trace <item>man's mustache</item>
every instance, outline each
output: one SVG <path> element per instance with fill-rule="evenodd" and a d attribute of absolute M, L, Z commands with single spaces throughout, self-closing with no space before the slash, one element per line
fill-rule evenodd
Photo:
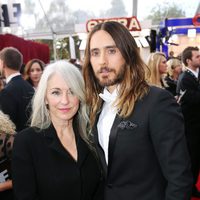
<path fill-rule="evenodd" d="M 98 73 L 109 72 L 111 72 L 115 70 L 107 67 L 102 67 L 102 69 L 101 67 L 99 71 L 98 69 Z"/>

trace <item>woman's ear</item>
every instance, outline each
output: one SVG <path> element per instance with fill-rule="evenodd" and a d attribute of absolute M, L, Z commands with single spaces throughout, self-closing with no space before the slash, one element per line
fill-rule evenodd
<path fill-rule="evenodd" d="M 49 105 L 47 99 L 45 99 L 45 104 L 47 109 L 49 109 Z"/>
<path fill-rule="evenodd" d="M 49 111 L 49 104 L 46 104 L 46 107 Z"/>

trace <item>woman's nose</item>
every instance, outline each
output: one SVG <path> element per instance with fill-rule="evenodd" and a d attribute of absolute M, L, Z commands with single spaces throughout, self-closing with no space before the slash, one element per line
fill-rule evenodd
<path fill-rule="evenodd" d="M 66 104 L 69 102 L 69 98 L 67 93 L 65 93 L 63 95 L 62 94 L 61 103 Z"/>

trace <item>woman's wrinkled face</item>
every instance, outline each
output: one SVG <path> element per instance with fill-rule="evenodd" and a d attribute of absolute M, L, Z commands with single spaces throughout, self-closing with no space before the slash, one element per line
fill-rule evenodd
<path fill-rule="evenodd" d="M 47 85 L 46 98 L 46 104 L 48 104 L 48 108 L 50 113 L 50 115 L 52 122 L 63 122 L 65 123 L 70 121 L 71 123 L 73 120 L 73 118 L 78 111 L 79 107 L 79 100 L 78 98 L 69 87 L 66 83 L 62 76 L 56 73 L 49 80 Z"/>

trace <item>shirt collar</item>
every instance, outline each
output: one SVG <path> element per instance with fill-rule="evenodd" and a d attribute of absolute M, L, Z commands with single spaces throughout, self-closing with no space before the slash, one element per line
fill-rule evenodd
<path fill-rule="evenodd" d="M 198 67 L 196 71 L 195 71 L 190 68 L 186 67 L 186 69 L 193 73 L 196 78 L 198 78 L 199 70 L 199 69 Z"/>
<path fill-rule="evenodd" d="M 104 88 L 103 93 L 100 93 L 99 95 L 104 101 L 108 103 L 113 102 L 115 101 L 118 95 L 118 87 L 116 88 L 115 89 L 111 94 L 107 89 L 108 88 Z"/>
<path fill-rule="evenodd" d="M 22 75 L 18 72 L 13 74 L 12 74 L 6 78 L 6 84 L 13 78 L 17 76 Z"/>

